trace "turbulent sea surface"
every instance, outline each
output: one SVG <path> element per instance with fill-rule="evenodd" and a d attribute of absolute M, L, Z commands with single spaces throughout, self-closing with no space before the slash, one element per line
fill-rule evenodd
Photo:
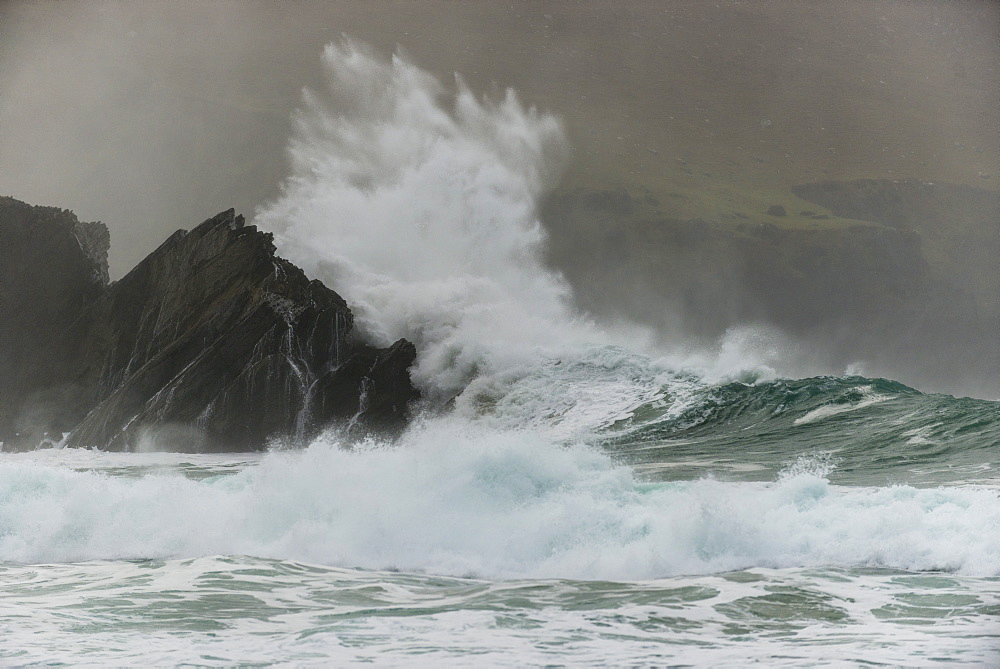
<path fill-rule="evenodd" d="M 514 410 L 495 407 L 478 421 L 448 417 L 428 420 L 395 446 L 356 444 L 346 449 L 331 436 L 303 450 L 251 455 L 116 454 L 53 449 L 5 456 L 0 468 L 0 663 L 65 662 L 73 664 L 279 663 L 480 664 L 834 663 L 941 664 L 1000 662 L 1000 482 L 995 457 L 1000 431 L 997 403 L 922 394 L 895 383 L 854 377 L 710 385 L 644 370 L 664 385 L 610 416 L 594 409 L 621 401 L 623 366 L 635 374 L 645 359 L 602 349 L 567 375 L 561 363 L 537 370 L 548 382 L 521 381 L 510 390 L 522 400 Z M 530 428 L 500 428 L 495 422 L 546 402 L 559 406 Z M 592 404 L 568 401 L 555 390 L 573 374 Z M 562 436 L 580 411 L 590 419 L 591 440 Z"/>
<path fill-rule="evenodd" d="M 307 665 L 647 665 L 1000 664 L 1000 403 L 921 393 L 891 380 L 846 376 L 784 378 L 780 354 L 760 359 L 737 331 L 713 353 L 682 355 L 652 348 L 637 327 L 602 328 L 575 315 L 567 285 L 539 259 L 544 237 L 533 206 L 567 152 L 558 119 L 523 108 L 512 92 L 500 103 L 476 99 L 458 80 L 453 94 L 403 58 L 385 60 L 347 41 L 324 52 L 331 90 L 306 93 L 290 148 L 292 172 L 280 199 L 257 212 L 256 223 L 273 231 L 281 253 L 345 294 L 364 336 L 381 343 L 406 335 L 419 347 L 413 377 L 427 398 L 413 427 L 396 444 L 345 442 L 332 432 L 306 446 L 253 455 L 130 453 L 48 449 L 0 456 L 0 664 L 65 663 L 76 665 L 268 664 Z"/>

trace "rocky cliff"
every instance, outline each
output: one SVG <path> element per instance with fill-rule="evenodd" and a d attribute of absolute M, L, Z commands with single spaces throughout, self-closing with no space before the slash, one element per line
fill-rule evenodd
<path fill-rule="evenodd" d="M 0 442 L 35 446 L 47 433 L 58 434 L 71 428 L 84 409 L 82 388 L 73 382 L 71 373 L 74 326 L 89 307 L 103 294 L 107 287 L 109 234 L 101 223 L 82 223 L 68 210 L 28 205 L 8 197 L 0 197 Z"/>
<path fill-rule="evenodd" d="M 773 207 L 749 198 L 719 197 L 714 217 L 690 218 L 683 191 L 659 199 L 641 191 L 576 189 L 557 192 L 547 199 L 542 214 L 550 234 L 549 259 L 569 280 L 585 309 L 600 316 L 645 321 L 675 343 L 687 337 L 700 341 L 720 336 L 735 324 L 767 324 L 793 337 L 808 359 L 834 372 L 858 361 L 869 375 L 885 375 L 928 390 L 996 397 L 1000 391 L 1000 192 L 962 185 L 881 179 L 803 184 L 788 194 L 772 193 Z"/>
<path fill-rule="evenodd" d="M 3 341 L 3 355 L 20 360 L 16 375 L 0 371 L 4 417 L 22 417 L 0 423 L 0 440 L 22 448 L 36 445 L 44 432 L 56 440 L 68 431 L 67 445 L 122 450 L 144 448 L 163 450 L 256 450 L 274 439 L 304 440 L 331 426 L 355 433 L 397 434 L 406 424 L 409 404 L 417 397 L 407 371 L 415 356 L 415 348 L 403 339 L 384 351 L 364 344 L 352 337 L 353 315 L 341 297 L 317 281 L 311 281 L 294 265 L 276 256 L 272 239 L 229 209 L 189 231 L 178 231 L 118 282 L 106 285 L 106 266 L 84 260 L 95 258 L 93 239 L 72 231 L 99 229 L 67 218 L 58 230 L 35 217 L 30 225 L 0 213 L 6 255 L 25 253 L 51 258 L 54 265 L 73 258 L 73 272 L 40 278 L 39 273 L 23 275 L 14 264 L 3 275 L 4 322 L 18 322 L 31 312 L 30 322 L 18 327 L 19 338 Z M 65 335 L 31 342 L 31 334 L 44 330 L 43 316 L 24 306 L 36 294 L 40 311 L 55 314 Z M 44 368 L 30 396 L 23 391 L 38 368 Z M 24 227 L 46 230 L 49 237 L 23 234 Z M 17 245 L 5 243 L 19 234 Z"/>
<path fill-rule="evenodd" d="M 938 280 L 974 297 L 981 314 L 995 320 L 1000 314 L 1000 192 L 961 184 L 934 183 L 916 179 L 860 179 L 852 181 L 828 181 L 798 185 L 792 189 L 798 197 L 826 208 L 835 216 L 876 222 L 895 230 L 912 231 L 920 236 L 925 253 Z"/>

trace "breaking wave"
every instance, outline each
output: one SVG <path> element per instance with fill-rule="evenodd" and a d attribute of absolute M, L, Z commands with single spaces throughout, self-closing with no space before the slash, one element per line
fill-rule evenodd
<path fill-rule="evenodd" d="M 466 423 L 438 421 L 410 434 L 400 449 L 371 444 L 346 451 L 339 443 L 319 442 L 302 452 L 273 453 L 238 473 L 195 480 L 176 474 L 151 474 L 137 479 L 109 476 L 99 469 L 68 471 L 25 460 L 0 463 L 0 561 L 41 562 L 247 554 L 342 566 L 505 578 L 540 577 L 634 580 L 681 574 L 711 573 L 756 566 L 874 566 L 916 570 L 945 570 L 980 576 L 1000 576 L 996 555 L 1000 554 L 1000 495 L 989 488 L 840 487 L 827 481 L 827 463 L 809 460 L 791 464 L 775 481 L 735 483 L 708 479 L 649 484 L 596 450 L 583 446 L 557 447 L 533 432 L 478 431 Z"/>
<path fill-rule="evenodd" d="M 346 39 L 327 46 L 322 56 L 328 84 L 326 91 L 305 90 L 289 148 L 291 171 L 280 197 L 257 212 L 257 224 L 273 231 L 280 253 L 344 294 L 354 310 L 363 335 L 383 345 L 403 336 L 414 341 L 420 354 L 412 377 L 426 394 L 448 398 L 461 391 L 472 378 L 532 364 L 542 350 L 562 349 L 605 337 L 573 312 L 566 282 L 541 262 L 545 236 L 536 213 L 538 199 L 559 177 L 568 149 L 560 120 L 522 105 L 512 89 L 500 100 L 478 99 L 458 76 L 451 90 L 400 55 L 385 60 L 366 47 Z"/>

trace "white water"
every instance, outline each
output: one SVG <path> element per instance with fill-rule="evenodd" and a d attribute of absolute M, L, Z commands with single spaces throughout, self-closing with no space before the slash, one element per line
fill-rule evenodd
<path fill-rule="evenodd" d="M 501 101 L 478 100 L 459 78 L 451 94 L 435 78 L 398 56 L 386 61 L 362 46 L 346 41 L 328 45 L 322 57 L 330 88 L 324 92 L 304 91 L 304 108 L 297 113 L 289 152 L 292 174 L 283 185 L 283 196 L 256 213 L 257 224 L 276 233 L 276 244 L 283 255 L 341 292 L 352 306 L 362 333 L 383 345 L 403 336 L 415 342 L 420 356 L 412 376 L 424 392 L 451 397 L 478 374 L 502 372 L 534 362 L 541 349 L 562 349 L 604 337 L 576 317 L 569 305 L 569 290 L 561 277 L 541 264 L 544 234 L 535 212 L 538 199 L 559 175 L 568 147 L 558 119 L 523 106 L 511 89 Z"/>
<path fill-rule="evenodd" d="M 647 579 L 680 574 L 703 574 L 750 567 L 877 566 L 914 570 L 945 570 L 976 576 L 1000 576 L 1000 496 L 996 489 L 974 487 L 921 489 L 904 486 L 865 488 L 832 486 L 821 472 L 800 468 L 772 483 L 730 483 L 707 480 L 654 484 L 638 482 L 630 470 L 587 447 L 558 447 L 535 433 L 478 431 L 464 423 L 438 421 L 413 433 L 399 447 L 368 446 L 349 451 L 321 441 L 303 452 L 275 453 L 236 474 L 195 481 L 176 472 L 129 478 L 52 466 L 55 456 L 41 452 L 38 462 L 24 457 L 0 464 L 0 561 L 40 563 L 104 559 L 252 555 L 332 565 L 501 578 Z"/>
<path fill-rule="evenodd" d="M 856 402 L 837 404 L 830 404 L 819 407 L 794 420 L 793 424 L 798 425 L 807 424 L 833 416 L 857 410 L 892 399 L 891 396 L 875 393 L 869 385 L 859 388 L 862 397 Z"/>
<path fill-rule="evenodd" d="M 1000 604 L 1000 583 L 949 575 L 907 575 L 841 570 L 767 570 L 622 584 L 551 581 L 490 582 L 332 568 L 248 558 L 217 557 L 159 563 L 92 562 L 74 565 L 0 566 L 0 575 L 10 587 L 0 602 L 0 660 L 20 664 L 170 665 L 229 666 L 251 662 L 315 666 L 372 663 L 382 666 L 628 666 L 691 664 L 699 666 L 743 666 L 758 658 L 769 666 L 852 666 L 863 663 L 910 666 L 934 663 L 994 666 L 1000 656 L 997 628 L 990 615 L 978 612 Z M 774 605 L 784 596 L 787 606 Z"/>

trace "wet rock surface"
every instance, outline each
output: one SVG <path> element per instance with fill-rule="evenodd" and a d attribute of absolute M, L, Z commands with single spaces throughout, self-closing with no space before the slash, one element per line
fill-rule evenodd
<path fill-rule="evenodd" d="M 7 391 L 26 384 L 0 371 L 5 398 L 4 416 L 34 414 L 34 421 L 3 421 L 1 440 L 11 447 L 34 447 L 45 434 L 57 441 L 67 431 L 67 445 L 118 450 L 149 448 L 160 450 L 258 450 L 276 438 L 301 443 L 329 427 L 356 433 L 396 434 L 407 424 L 409 403 L 417 397 L 407 371 L 416 356 L 412 344 L 402 340 L 384 351 L 354 340 L 352 313 L 341 297 L 318 281 L 310 281 L 296 266 L 276 256 L 272 239 L 229 209 L 189 231 L 177 231 L 121 280 L 105 285 L 106 267 L 93 262 L 94 224 L 83 228 L 89 238 L 62 234 L 58 244 L 41 237 L 22 238 L 21 244 L 58 262 L 63 256 L 79 260 L 75 273 L 48 278 L 47 292 L 62 295 L 57 312 L 69 335 L 32 344 L 28 335 L 41 327 L 35 314 L 19 340 L 4 341 L 3 354 L 21 359 L 20 378 L 44 366 L 35 394 L 49 395 L 45 412 L 38 412 L 41 397 L 18 400 Z M 3 294 L 37 293 L 40 279 L 6 271 Z M 5 217 L 0 222 L 2 230 L 24 228 L 24 223 Z M 4 321 L 20 319 L 27 310 L 14 304 Z M 39 300 L 48 311 L 49 297 Z M 81 285 L 90 292 L 73 293 Z"/>

